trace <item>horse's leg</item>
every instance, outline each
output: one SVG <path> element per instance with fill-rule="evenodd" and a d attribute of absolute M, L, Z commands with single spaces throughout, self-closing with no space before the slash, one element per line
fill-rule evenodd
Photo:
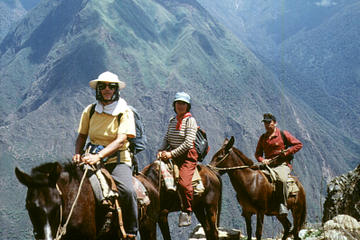
<path fill-rule="evenodd" d="M 204 209 L 203 207 L 194 209 L 194 212 L 198 220 L 201 224 L 204 230 L 206 237 L 207 240 L 218 240 L 217 219 L 217 204 L 215 204 L 215 208 L 213 205 L 207 206 Z"/>
<path fill-rule="evenodd" d="M 251 240 L 252 236 L 252 232 L 251 219 L 252 213 L 248 212 L 247 212 L 243 210 L 242 216 L 245 218 L 247 233 L 248 238 L 246 239 Z"/>
<path fill-rule="evenodd" d="M 291 222 L 288 220 L 287 215 L 277 215 L 278 220 L 280 221 L 283 226 L 284 230 L 284 234 L 282 238 L 282 240 L 286 240 L 291 234 L 290 235 Z"/>
<path fill-rule="evenodd" d="M 152 222 L 144 223 L 143 223 L 139 230 L 141 239 L 157 240 L 156 239 L 156 222 L 150 221 Z"/>
<path fill-rule="evenodd" d="M 296 200 L 295 200 L 292 208 L 291 209 L 293 217 L 293 228 L 292 232 L 295 240 L 299 240 L 300 239 L 298 235 L 298 234 L 302 227 L 305 221 L 306 215 L 306 202 L 305 195 L 303 191 L 300 191 L 296 197 Z"/>
<path fill-rule="evenodd" d="M 263 212 L 257 212 L 256 217 L 257 217 L 256 232 L 256 238 L 257 240 L 261 240 L 263 226 L 264 214 Z"/>
<path fill-rule="evenodd" d="M 218 206 L 216 203 L 206 208 L 206 217 L 208 224 L 210 228 L 207 237 L 208 235 L 208 239 L 212 239 L 217 240 L 219 239 L 218 234 L 218 228 L 217 230 L 218 222 Z"/>
<path fill-rule="evenodd" d="M 197 219 L 201 225 L 204 231 L 206 236 L 207 236 L 207 233 L 209 229 L 209 225 L 206 219 L 205 213 L 205 209 L 202 207 L 193 207 L 193 211 Z"/>
<path fill-rule="evenodd" d="M 168 216 L 169 211 L 165 209 L 160 212 L 158 223 L 164 240 L 171 240 L 170 229 L 169 231 Z"/>

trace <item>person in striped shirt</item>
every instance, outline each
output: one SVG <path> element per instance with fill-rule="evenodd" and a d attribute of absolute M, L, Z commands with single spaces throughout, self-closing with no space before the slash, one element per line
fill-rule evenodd
<path fill-rule="evenodd" d="M 158 153 L 158 158 L 166 162 L 171 158 L 179 167 L 179 176 L 178 187 L 180 193 L 181 207 L 181 212 L 179 216 L 179 227 L 188 226 L 191 224 L 191 219 L 193 194 L 192 179 L 197 163 L 198 155 L 194 146 L 194 143 L 198 126 L 195 119 L 190 112 L 191 107 L 190 96 L 184 92 L 176 93 L 173 105 L 176 116 L 170 119 L 167 131 L 165 135 L 161 146 Z"/>

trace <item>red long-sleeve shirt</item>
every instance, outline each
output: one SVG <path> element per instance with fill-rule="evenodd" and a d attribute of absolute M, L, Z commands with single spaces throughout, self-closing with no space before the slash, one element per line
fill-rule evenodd
<path fill-rule="evenodd" d="M 265 159 L 270 159 L 280 154 L 281 150 L 285 150 L 285 145 L 283 141 L 281 136 L 280 129 L 276 128 L 275 133 L 274 135 L 269 138 L 268 134 L 266 133 L 261 135 L 260 137 L 256 148 L 255 157 L 259 162 L 261 162 Z M 297 139 L 293 136 L 287 131 L 284 130 L 283 132 L 288 142 L 289 147 L 286 153 L 286 155 L 293 154 L 297 152 L 302 148 L 303 144 Z M 265 154 L 265 158 L 263 157 Z"/>

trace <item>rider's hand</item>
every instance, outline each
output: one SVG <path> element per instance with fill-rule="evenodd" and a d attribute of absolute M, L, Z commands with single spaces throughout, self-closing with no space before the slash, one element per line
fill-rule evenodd
<path fill-rule="evenodd" d="M 157 154 L 157 159 L 161 159 L 162 153 L 164 151 L 159 151 Z"/>
<path fill-rule="evenodd" d="M 281 150 L 280 153 L 281 158 L 282 157 L 286 157 L 287 155 L 287 150 Z"/>
<path fill-rule="evenodd" d="M 172 156 L 171 152 L 166 151 L 162 151 L 160 156 L 161 160 L 165 161 L 166 163 L 170 158 L 171 160 Z"/>
<path fill-rule="evenodd" d="M 270 163 L 270 159 L 263 159 L 262 163 L 268 165 Z"/>
<path fill-rule="evenodd" d="M 74 154 L 72 158 L 73 162 L 77 163 L 81 162 L 81 155 L 79 154 Z"/>
<path fill-rule="evenodd" d="M 82 156 L 82 161 L 88 164 L 93 165 L 100 161 L 101 159 L 100 155 L 98 154 L 86 154 L 83 158 Z"/>

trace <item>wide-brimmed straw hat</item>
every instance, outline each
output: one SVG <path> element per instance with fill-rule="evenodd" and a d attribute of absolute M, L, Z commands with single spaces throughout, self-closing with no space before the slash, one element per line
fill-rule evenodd
<path fill-rule="evenodd" d="M 100 74 L 97 79 L 91 80 L 89 83 L 90 87 L 94 89 L 96 89 L 96 86 L 98 82 L 103 82 L 118 83 L 119 87 L 119 90 L 124 89 L 126 85 L 125 82 L 119 80 L 118 76 L 115 74 L 108 71 L 105 72 Z"/>

